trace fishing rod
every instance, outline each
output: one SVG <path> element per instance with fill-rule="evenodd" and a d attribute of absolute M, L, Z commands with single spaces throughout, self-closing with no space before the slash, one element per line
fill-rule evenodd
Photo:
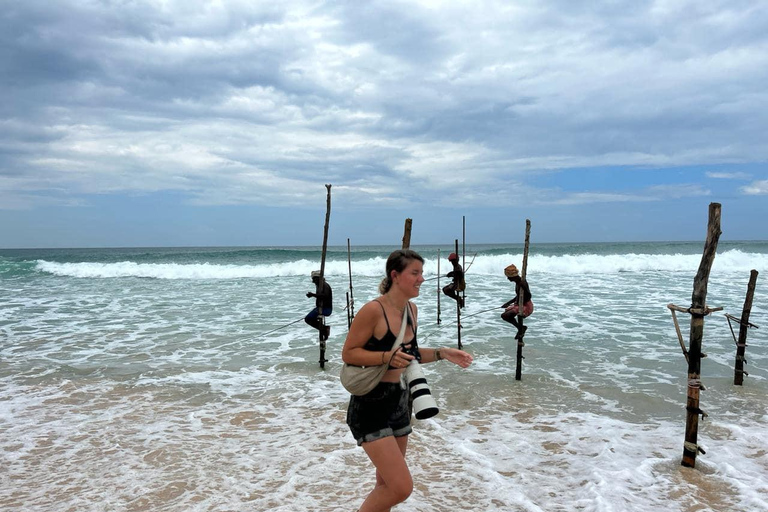
<path fill-rule="evenodd" d="M 282 326 L 262 334 L 256 336 L 252 339 L 258 339 L 267 335 L 294 324 L 305 319 L 302 317 Z M 219 348 L 225 347 L 239 342 L 236 340 L 219 346 Z"/>
<path fill-rule="evenodd" d="M 475 258 L 476 257 L 478 253 L 476 252 L 473 256 L 471 261 L 470 262 L 464 270 L 465 273 L 469 271 L 470 268 L 474 262 Z"/>
<path fill-rule="evenodd" d="M 491 308 L 474 313 L 467 315 L 463 315 L 462 318 L 468 318 L 474 316 L 494 310 L 498 309 L 499 307 L 497 306 L 492 308 Z M 428 339 L 431 336 L 437 333 L 437 331 L 433 331 L 435 332 L 428 333 L 424 338 L 424 340 Z M 454 321 L 448 324 L 440 324 L 438 327 L 439 330 L 443 325 L 451 325 L 456 323 L 456 321 Z"/>
<path fill-rule="evenodd" d="M 474 313 L 468 315 L 464 315 L 463 318 L 467 318 L 478 315 L 482 313 L 488 312 L 497 309 L 499 309 L 499 306 L 496 306 L 491 308 Z"/>
<path fill-rule="evenodd" d="M 262 337 L 277 331 L 294 324 L 305 319 L 302 317 L 298 319 L 282 326 L 257 336 L 257 338 Z"/>
<path fill-rule="evenodd" d="M 478 253 L 476 252 L 473 257 L 469 264 L 468 264 L 466 269 L 464 271 L 465 275 L 467 273 L 469 269 L 472 265 Z M 441 276 L 437 276 L 425 279 L 425 281 L 430 281 L 436 279 L 437 279 Z"/>

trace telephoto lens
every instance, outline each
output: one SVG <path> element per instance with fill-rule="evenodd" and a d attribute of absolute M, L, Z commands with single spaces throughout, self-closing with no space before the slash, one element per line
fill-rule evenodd
<path fill-rule="evenodd" d="M 412 401 L 415 415 L 418 420 L 422 420 L 430 418 L 438 414 L 439 410 L 428 385 L 420 365 L 415 358 L 406 368 L 403 374 L 405 382 L 408 387 Z"/>

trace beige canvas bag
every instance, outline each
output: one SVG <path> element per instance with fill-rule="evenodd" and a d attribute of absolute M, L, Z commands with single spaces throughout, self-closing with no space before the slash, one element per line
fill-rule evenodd
<path fill-rule="evenodd" d="M 380 365 L 370 366 L 357 366 L 344 363 L 340 375 L 341 382 L 345 389 L 352 394 L 358 396 L 364 395 L 371 391 L 380 381 L 384 374 L 388 370 L 389 362 Z M 407 302 L 403 312 L 402 324 L 399 333 L 390 350 L 396 346 L 400 345 L 404 338 L 409 315 L 410 303 Z"/>

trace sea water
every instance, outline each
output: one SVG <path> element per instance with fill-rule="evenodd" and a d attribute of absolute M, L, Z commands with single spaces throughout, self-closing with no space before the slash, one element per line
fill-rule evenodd
<path fill-rule="evenodd" d="M 0 511 L 354 511 L 374 484 L 374 469 L 344 424 L 348 395 L 339 383 L 340 353 L 348 327 L 348 316 L 376 295 L 389 247 L 329 247 L 324 269 L 335 295 L 324 370 L 320 366 L 317 333 L 301 320 L 314 304 L 310 271 L 320 269 L 321 251 L 318 247 L 0 250 Z M 461 342 L 476 360 L 467 370 L 444 361 L 423 367 L 441 411 L 433 420 L 415 421 L 407 456 L 415 484 L 414 494 L 397 511 L 768 511 L 768 314 L 765 279 L 768 268 L 768 242 L 720 242 L 709 280 L 707 304 L 724 309 L 705 318 L 703 346 L 701 408 L 709 415 L 699 423 L 699 445 L 706 450 L 692 469 L 680 466 L 685 430 L 687 366 L 666 304 L 688 307 L 704 243 L 533 244 L 526 268 L 536 310 L 527 322 L 521 380 L 515 380 L 515 330 L 500 319 L 501 305 L 515 294 L 502 269 L 513 262 L 522 269 L 521 245 L 470 245 L 460 251 L 467 271 L 466 307 L 462 312 Z M 438 291 L 446 282 L 448 246 L 413 247 L 425 256 L 425 282 L 417 299 L 421 346 L 458 346 L 456 304 Z M 744 386 L 733 386 L 735 344 L 725 313 L 740 317 L 752 268 L 759 271 L 751 318 Z M 691 317 L 678 313 L 686 344 Z"/>

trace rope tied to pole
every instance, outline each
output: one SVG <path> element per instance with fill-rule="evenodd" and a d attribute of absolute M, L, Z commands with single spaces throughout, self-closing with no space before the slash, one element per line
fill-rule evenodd
<path fill-rule="evenodd" d="M 702 419 L 708 417 L 708 414 L 704 412 L 704 411 L 697 407 L 686 407 L 686 410 L 692 413 L 698 414 L 702 416 Z"/>
<path fill-rule="evenodd" d="M 703 448 L 702 448 L 698 445 L 694 443 L 685 441 L 687 442 L 684 442 L 684 448 L 689 451 L 694 453 L 698 452 L 699 453 L 706 454 L 706 453 Z"/>

